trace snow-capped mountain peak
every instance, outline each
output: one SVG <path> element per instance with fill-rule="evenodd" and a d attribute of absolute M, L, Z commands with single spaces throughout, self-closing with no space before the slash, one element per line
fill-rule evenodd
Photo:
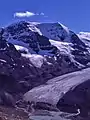
<path fill-rule="evenodd" d="M 9 25 L 11 26 L 6 27 L 6 31 L 10 33 L 10 31 L 11 29 L 13 33 L 13 29 L 15 32 L 18 32 L 18 29 L 20 34 L 20 30 L 22 33 L 22 31 L 25 32 L 25 35 L 27 31 L 28 32 L 30 33 L 30 30 L 32 35 L 32 32 L 35 32 L 39 34 L 40 35 L 46 36 L 47 38 L 55 40 L 63 41 L 67 38 L 69 37 L 69 29 L 60 23 L 59 22 L 55 23 L 45 23 L 31 22 L 21 21 L 16 23 Z M 68 40 L 67 42 L 69 42 Z"/>
<path fill-rule="evenodd" d="M 44 55 L 48 54 L 49 55 L 53 53 L 54 52 L 52 52 L 55 47 L 52 44 L 49 40 L 50 39 L 63 42 L 70 42 L 71 39 L 70 38 L 71 36 L 69 35 L 70 33 L 68 28 L 63 25 L 59 23 L 41 23 L 35 22 L 19 21 L 21 22 L 17 22 L 10 25 L 2 29 L 2 31 L 0 33 L 4 35 L 2 36 L 9 42 L 19 47 L 15 47 L 17 48 L 22 48 L 18 46 L 22 46 L 24 48 L 28 49 L 29 52 L 33 54 L 34 53 L 38 53 Z"/>
<path fill-rule="evenodd" d="M 90 49 L 89 45 L 87 46 L 85 39 L 84 41 L 79 37 L 81 36 L 76 34 L 67 27 L 58 22 L 56 23 L 39 23 L 35 22 L 19 21 L 21 22 L 14 23 L 4 28 L 2 28 L 0 33 L 3 38 L 8 42 L 13 44 L 16 48 L 18 50 L 22 53 L 29 54 L 38 54 L 42 56 L 46 55 L 49 56 L 65 55 L 70 56 L 68 57 L 72 60 L 70 61 L 74 61 L 74 60 L 80 63 L 81 64 L 87 64 L 85 56 L 89 56 L 88 54 L 90 50 L 88 49 Z M 84 60 L 82 61 L 81 62 L 81 57 Z M 26 56 L 25 54 L 24 56 Z"/>

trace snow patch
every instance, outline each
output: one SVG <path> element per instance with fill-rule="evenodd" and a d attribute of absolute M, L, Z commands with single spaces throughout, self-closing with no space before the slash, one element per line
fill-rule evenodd
<path fill-rule="evenodd" d="M 0 61 L 6 63 L 6 60 L 0 59 Z"/>
<path fill-rule="evenodd" d="M 46 62 L 46 60 L 43 56 L 34 54 L 22 54 L 23 57 L 29 58 L 29 59 L 34 66 L 38 68 L 42 68 L 41 67 L 43 64 L 45 60 Z"/>
<path fill-rule="evenodd" d="M 72 46 L 71 48 L 72 43 L 64 42 L 57 41 L 53 40 L 49 40 L 51 44 L 57 47 L 60 51 L 60 53 L 70 55 L 71 54 L 71 50 L 73 50 Z"/>
<path fill-rule="evenodd" d="M 26 48 L 22 46 L 16 45 L 14 45 L 16 49 L 16 50 L 21 51 L 27 51 L 25 52 L 29 53 L 29 50 Z"/>
<path fill-rule="evenodd" d="M 86 44 L 89 48 L 88 47 L 89 50 L 88 51 L 90 52 L 90 32 L 79 32 L 81 33 L 77 34 L 80 40 L 85 43 L 85 46 Z"/>

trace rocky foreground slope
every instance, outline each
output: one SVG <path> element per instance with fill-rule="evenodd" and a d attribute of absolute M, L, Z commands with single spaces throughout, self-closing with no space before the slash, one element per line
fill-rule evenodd
<path fill-rule="evenodd" d="M 21 22 L 14 23 L 6 27 L 0 29 L 0 104 L 2 105 L 15 107 L 17 101 L 23 98 L 25 102 L 34 102 L 36 106 L 35 108 L 42 109 L 46 109 L 50 111 L 54 110 L 55 111 L 61 110 L 61 111 L 65 112 L 76 113 L 79 108 L 81 112 L 83 114 L 83 105 L 86 110 L 86 114 L 88 113 L 89 109 L 88 103 L 89 99 L 89 76 L 90 69 L 89 71 L 90 63 L 90 40 L 89 33 L 84 33 L 82 32 L 78 34 L 76 34 L 68 28 L 63 25 L 59 23 L 37 23 L 33 22 L 19 21 Z M 87 99 L 83 99 L 86 95 Z M 73 99 L 68 99 L 71 97 Z M 82 95 L 84 94 L 85 96 Z"/>

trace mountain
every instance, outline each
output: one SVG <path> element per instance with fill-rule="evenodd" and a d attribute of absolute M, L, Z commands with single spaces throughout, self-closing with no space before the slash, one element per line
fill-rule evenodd
<path fill-rule="evenodd" d="M 12 75 L 13 78 L 20 81 L 29 81 L 29 86 L 33 87 L 37 86 L 42 83 L 44 83 L 49 79 L 57 76 L 60 75 L 78 70 L 89 66 L 90 56 L 89 49 L 89 45 L 86 44 L 76 34 L 63 25 L 59 23 L 38 23 L 22 21 L 20 22 L 14 23 L 4 28 L 0 28 L 1 48 L 1 52 L 0 50 L 1 56 L 1 62 L 3 62 L 3 65 L 4 69 L 1 69 L 1 73 L 5 74 Z M 6 44 L 5 48 L 2 52 L 2 45 Z M 7 46 L 9 43 L 12 47 Z M 8 47 L 9 50 L 5 49 Z M 38 79 L 36 82 L 36 78 Z"/>
<path fill-rule="evenodd" d="M 65 91 L 62 89 L 62 84 L 66 84 L 63 86 L 66 87 L 69 83 L 68 89 L 66 89 L 64 94 L 66 95 L 64 99 L 67 99 L 67 94 L 73 86 L 77 86 L 83 84 L 83 81 L 87 87 L 87 82 L 85 82 L 89 80 L 88 73 L 89 73 L 90 61 L 90 33 L 86 32 L 81 32 L 78 34 L 75 33 L 65 26 L 60 23 L 40 23 L 24 21 L 20 21 L 12 24 L 8 26 L 1 28 L 0 29 L 0 92 L 0 104 L 12 106 L 14 106 L 16 102 L 17 101 L 22 98 L 24 94 L 27 97 L 29 94 L 30 98 L 28 96 L 28 102 L 31 98 L 35 103 L 36 101 L 32 96 L 36 97 L 36 93 L 38 96 L 37 100 L 44 97 L 45 102 L 46 105 L 46 100 L 49 105 L 50 104 L 58 106 L 57 103 L 61 104 L 60 100 L 64 95 L 62 97 L 61 95 L 61 91 Z M 55 96 L 55 97 L 54 101 L 52 98 L 49 102 L 48 97 L 50 94 L 51 98 Z M 58 75 L 59 77 L 58 82 L 54 83 L 54 79 L 57 79 Z M 52 90 L 52 95 L 49 91 L 47 95 L 47 93 L 48 89 Z M 74 107 L 71 111 L 76 110 L 75 105 L 71 105 Z M 42 92 L 45 93 L 42 97 Z M 53 89 L 51 89 L 53 85 L 54 86 Z M 72 97 L 72 94 L 70 94 L 70 97 Z M 77 105 L 77 101 L 73 101 L 76 103 Z M 27 100 L 24 99 L 25 103 Z M 48 85 L 49 81 L 51 83 Z M 51 103 L 53 102 L 53 100 L 55 104 Z M 82 71 L 86 71 L 85 73 Z M 61 110 L 59 106 L 58 108 Z M 68 110 L 64 112 L 68 112 Z M 85 79 L 82 78 L 85 77 Z M 54 89 L 55 87 L 56 91 Z M 34 92 L 37 91 L 37 93 Z M 62 77 L 65 76 L 67 77 Z M 4 100 L 3 98 L 4 95 Z M 85 100 L 84 103 L 85 105 Z M 56 109 L 55 107 L 54 110 Z"/>
<path fill-rule="evenodd" d="M 63 25 L 59 23 L 37 23 L 21 21 L 22 22 L 15 23 L 1 30 L 1 34 L 3 33 L 2 37 L 9 42 L 15 45 L 16 49 L 22 51 L 20 52 L 24 52 L 32 54 L 38 54 L 43 56 L 45 55 L 50 56 L 54 56 L 59 53 L 60 54 L 64 55 L 64 54 L 70 57 L 76 61 L 83 65 L 87 65 L 89 61 L 89 45 L 86 44 L 86 40 L 82 40 L 82 37 L 80 40 L 80 34 L 79 36 L 77 35 L 73 32 Z M 81 57 L 84 60 L 82 61 L 81 62 Z M 88 59 L 87 61 L 87 57 L 88 55 Z"/>

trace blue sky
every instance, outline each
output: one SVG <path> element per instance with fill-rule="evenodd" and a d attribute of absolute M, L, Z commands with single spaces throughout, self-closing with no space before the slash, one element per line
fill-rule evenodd
<path fill-rule="evenodd" d="M 0 3 L 0 26 L 4 26 L 11 23 L 16 21 L 19 20 L 26 20 L 42 22 L 60 22 L 76 32 L 83 31 L 90 31 L 90 0 L 1 0 Z M 26 11 L 33 13 L 34 14 L 27 17 L 20 17 L 15 13 L 26 13 Z"/>

